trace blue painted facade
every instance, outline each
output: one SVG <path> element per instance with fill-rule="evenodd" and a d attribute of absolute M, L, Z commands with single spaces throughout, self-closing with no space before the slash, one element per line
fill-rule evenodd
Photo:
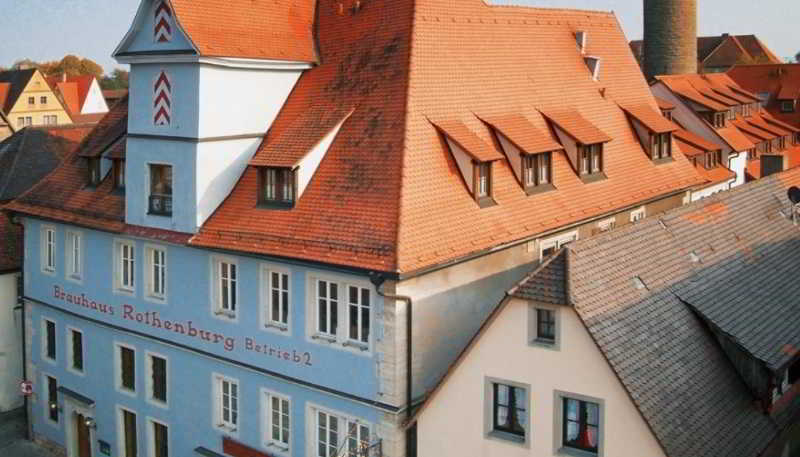
<path fill-rule="evenodd" d="M 189 456 L 198 445 L 220 452 L 222 435 L 272 455 L 312 456 L 309 445 L 315 443 L 312 408 L 318 407 L 367 423 L 375 437 L 381 413 L 392 409 L 380 405 L 376 345 L 383 333 L 381 321 L 382 303 L 366 278 L 342 272 L 206 251 L 26 218 L 25 287 L 29 299 L 30 361 L 35 368 L 30 376 L 40 387 L 32 410 L 34 431 L 61 446 L 68 446 L 65 419 L 54 425 L 47 417 L 47 394 L 45 374 L 57 378 L 58 384 L 97 402 L 91 413 L 97 422 L 93 447 L 101 440 L 112 444 L 112 455 L 119 455 L 118 407 L 137 413 L 140 449 L 148 442 L 146 418 L 155 419 L 170 426 L 170 455 Z M 370 288 L 371 334 L 368 351 L 314 339 L 313 315 L 309 317 L 315 277 Z M 288 332 L 265 327 L 262 275 L 263 268 L 277 268 L 290 274 L 290 311 Z M 238 263 L 238 311 L 235 321 L 213 315 L 212 309 L 212 259 L 222 254 Z M 262 389 L 291 398 L 291 452 L 282 453 L 263 442 L 265 408 L 262 404 Z M 238 380 L 240 422 L 236 432 L 224 431 L 215 426 L 213 374 Z M 144 282 L 145 247 L 158 246 L 167 251 L 167 298 L 163 303 L 146 297 Z M 167 359 L 168 406 L 157 405 L 147 399 L 145 356 L 149 351 Z M 129 293 L 115 291 L 115 245 L 124 240 L 135 245 L 135 292 Z M 119 343 L 135 349 L 136 395 L 118 390 L 118 356 L 115 352 Z M 84 256 L 82 277 L 78 282 L 66 274 L 67 231 L 80 233 Z M 48 227 L 56 232 L 56 267 L 53 273 L 41 270 L 41 231 Z M 68 329 L 75 328 L 83 333 L 84 375 L 70 369 Z M 56 362 L 44 358 L 44 318 L 56 322 Z M 339 333 L 346 328 L 340 319 Z"/>

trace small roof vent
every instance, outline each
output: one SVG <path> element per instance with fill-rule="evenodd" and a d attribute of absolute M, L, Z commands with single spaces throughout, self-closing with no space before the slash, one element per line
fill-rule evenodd
<path fill-rule="evenodd" d="M 584 59 L 587 66 L 592 74 L 593 81 L 598 81 L 600 72 L 601 60 L 599 57 L 590 56 L 586 56 Z"/>
<path fill-rule="evenodd" d="M 634 276 L 633 281 L 634 287 L 638 290 L 646 290 L 647 288 L 646 284 L 644 282 L 640 276 Z"/>
<path fill-rule="evenodd" d="M 690 260 L 694 263 L 698 263 L 700 262 L 700 258 L 695 251 L 690 251 L 689 254 Z"/>
<path fill-rule="evenodd" d="M 581 53 L 583 54 L 586 52 L 586 48 L 588 39 L 588 33 L 585 31 L 577 31 L 575 35 L 576 41 L 579 47 Z"/>

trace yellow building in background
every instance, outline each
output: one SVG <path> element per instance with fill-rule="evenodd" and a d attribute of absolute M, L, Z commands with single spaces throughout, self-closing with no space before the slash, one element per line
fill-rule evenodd
<path fill-rule="evenodd" d="M 25 69 L 8 71 L 0 73 L 0 108 L 10 124 L 17 130 L 28 126 L 57 125 L 72 124 L 72 120 L 61 102 L 51 89 L 41 72 L 36 69 Z"/>

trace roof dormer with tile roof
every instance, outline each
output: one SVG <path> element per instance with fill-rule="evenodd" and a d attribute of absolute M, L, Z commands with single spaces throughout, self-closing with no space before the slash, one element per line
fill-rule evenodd
<path fill-rule="evenodd" d="M 126 163 L 129 188 L 143 190 L 126 194 L 126 219 L 128 223 L 190 233 L 194 233 L 227 196 L 253 156 L 304 70 L 311 68 L 317 59 L 312 33 L 314 5 L 309 0 L 265 2 L 206 0 L 197 3 L 184 0 L 142 0 L 131 28 L 114 53 L 120 63 L 131 64 L 127 151 L 131 152 Z"/>

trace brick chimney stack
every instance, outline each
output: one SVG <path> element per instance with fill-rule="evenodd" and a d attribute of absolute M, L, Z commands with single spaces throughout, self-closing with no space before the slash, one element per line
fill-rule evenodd
<path fill-rule="evenodd" d="M 644 40 L 643 44 L 644 72 L 648 80 L 658 75 L 697 73 L 697 0 L 644 0 Z"/>

